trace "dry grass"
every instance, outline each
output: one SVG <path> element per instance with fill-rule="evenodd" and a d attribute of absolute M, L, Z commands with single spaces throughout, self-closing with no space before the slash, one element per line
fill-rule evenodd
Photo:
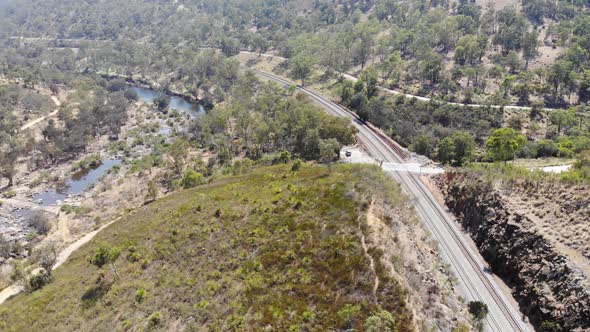
<path fill-rule="evenodd" d="M 590 186 L 587 180 L 575 182 L 561 180 L 560 175 L 544 173 L 540 171 L 532 172 L 525 168 L 508 166 L 498 167 L 479 165 L 470 170 L 495 184 L 511 212 L 522 214 L 527 225 L 541 234 L 551 242 L 559 252 L 567 256 L 580 268 L 590 275 Z"/>
<path fill-rule="evenodd" d="M 394 314 L 399 331 L 412 331 L 414 318 L 407 299 L 408 293 L 403 284 L 385 269 L 371 270 L 359 239 L 366 226 L 362 223 L 372 195 L 376 192 L 387 192 L 386 204 L 411 216 L 398 186 L 382 186 L 384 176 L 374 168 L 355 166 L 335 166 L 330 174 L 326 167 L 306 167 L 294 174 L 287 165 L 260 169 L 246 175 L 224 178 L 210 184 L 168 196 L 139 210 L 104 230 L 91 242 L 72 255 L 68 262 L 54 272 L 54 282 L 39 291 L 11 299 L 0 308 L 0 329 L 12 331 L 33 330 L 53 331 L 170 330 L 259 330 L 271 325 L 274 330 L 326 330 L 352 327 L 361 331 L 365 319 L 375 311 L 386 310 Z M 99 268 L 89 263 L 88 258 L 95 253 L 101 243 L 121 251 L 111 270 L 107 265 Z M 375 297 L 372 291 L 376 274 L 381 281 Z M 373 250 L 371 256 L 378 259 L 381 251 Z M 344 309 L 352 307 L 353 311 L 349 316 Z"/>

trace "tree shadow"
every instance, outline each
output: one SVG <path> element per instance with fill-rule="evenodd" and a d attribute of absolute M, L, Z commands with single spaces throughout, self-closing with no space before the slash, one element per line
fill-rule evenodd
<path fill-rule="evenodd" d="M 94 304 L 99 300 L 105 295 L 107 294 L 111 287 L 111 284 L 107 282 L 102 278 L 99 277 L 99 279 L 96 285 L 87 289 L 84 293 L 81 298 L 85 306 L 90 306 Z"/>

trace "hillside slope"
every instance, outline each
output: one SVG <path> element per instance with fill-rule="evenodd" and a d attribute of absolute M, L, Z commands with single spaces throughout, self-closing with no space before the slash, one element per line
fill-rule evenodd
<path fill-rule="evenodd" d="M 54 272 L 53 281 L 41 290 L 9 300 L 0 309 L 0 329 L 9 331 L 38 330 L 48 331 L 179 330 L 227 331 L 232 330 L 301 331 L 321 331 L 352 328 L 362 331 L 372 324 L 381 330 L 409 331 L 437 326 L 448 331 L 464 321 L 465 311 L 456 298 L 428 236 L 420 227 L 397 187 L 375 168 L 356 166 L 334 166 L 330 173 L 326 167 L 305 166 L 295 173 L 289 165 L 258 169 L 249 174 L 224 178 L 203 186 L 171 195 L 139 210 L 97 235 L 94 241 L 73 254 L 70 260 Z"/>

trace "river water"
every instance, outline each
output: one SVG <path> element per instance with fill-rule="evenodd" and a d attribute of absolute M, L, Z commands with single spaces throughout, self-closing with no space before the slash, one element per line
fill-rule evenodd
<path fill-rule="evenodd" d="M 123 161 L 116 159 L 106 159 L 98 166 L 73 175 L 62 190 L 50 189 L 34 196 L 34 200 L 43 206 L 51 206 L 62 202 L 69 197 L 80 195 L 95 184 L 98 180 L 116 165 L 120 165 Z M 186 114 L 193 118 L 200 112 L 204 111 L 202 105 L 193 103 L 181 97 L 175 96 L 170 96 L 170 102 L 168 108 L 177 110 Z M 152 103 L 159 96 L 160 92 L 151 89 L 134 86 L 130 88 L 136 92 L 139 100 L 146 103 Z M 160 131 L 160 134 L 169 135 L 171 131 L 170 128 L 163 127 Z"/>
<path fill-rule="evenodd" d="M 193 117 L 200 112 L 203 112 L 204 110 L 202 105 L 193 103 L 181 97 L 175 96 L 170 96 L 170 102 L 168 108 L 177 110 L 183 112 L 187 113 L 189 116 Z M 136 92 L 140 101 L 147 103 L 152 103 L 159 96 L 160 92 L 147 88 L 133 86 L 131 89 Z"/>
<path fill-rule="evenodd" d="M 52 189 L 46 191 L 34 196 L 34 200 L 43 206 L 48 206 L 55 205 L 60 202 L 63 202 L 66 198 L 79 195 L 84 192 L 97 182 L 100 178 L 115 166 L 121 164 L 121 160 L 115 159 L 108 159 L 102 161 L 97 167 L 84 170 L 73 175 L 71 179 L 62 190 Z"/>

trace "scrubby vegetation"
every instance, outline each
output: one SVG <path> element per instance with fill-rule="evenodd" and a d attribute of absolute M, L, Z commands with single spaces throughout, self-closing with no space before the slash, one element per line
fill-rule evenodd
<path fill-rule="evenodd" d="M 260 52 L 270 52 L 288 58 L 276 70 L 308 84 L 335 84 L 343 102 L 365 119 L 379 126 L 403 145 L 437 159 L 439 143 L 443 143 L 444 161 L 457 166 L 472 159 L 487 160 L 489 153 L 480 153 L 489 135 L 497 128 L 510 127 L 526 136 L 528 142 L 516 155 L 527 158 L 570 157 L 589 148 L 587 107 L 588 63 L 586 35 L 588 16 L 584 3 L 525 1 L 519 6 L 496 9 L 464 1 L 458 3 L 435 1 L 426 4 L 385 0 L 373 1 L 296 1 L 257 3 L 245 1 L 194 3 L 141 2 L 125 4 L 125 14 L 103 16 L 113 26 L 127 26 L 119 31 L 105 27 L 99 18 L 121 4 L 108 0 L 92 6 L 82 2 L 66 9 L 59 1 L 39 2 L 31 0 L 17 4 L 6 2 L 5 36 L 39 37 L 31 39 L 5 38 L 3 76 L 21 80 L 30 87 L 40 80 L 52 85 L 66 84 L 77 88 L 79 72 L 96 73 L 156 84 L 166 90 L 176 91 L 202 99 L 207 105 L 233 97 L 230 92 L 238 77 L 238 62 L 229 58 L 244 49 Z M 479 145 L 472 156 L 448 156 L 449 138 L 456 131 L 472 137 Z M 391 87 L 434 98 L 435 102 L 380 95 L 377 86 Z M 445 104 L 445 101 L 499 105 L 514 104 L 533 106 L 530 111 L 510 111 L 489 107 L 469 107 Z M 85 21 L 74 15 L 47 23 L 37 17 L 59 17 L 65 11 L 97 13 Z M 120 78 L 103 85 L 111 93 L 123 93 L 124 80 Z M 343 72 L 355 73 L 361 80 L 355 84 L 341 78 Z M 88 135 L 72 133 L 74 141 L 83 141 Z M 164 109 L 168 101 L 159 97 L 155 103 Z M 59 151 L 81 148 L 58 145 Z M 546 106 L 565 109 L 543 111 Z"/>
<path fill-rule="evenodd" d="M 203 146 L 217 152 L 217 159 L 222 162 L 230 161 L 235 155 L 243 155 L 254 160 L 260 159 L 264 154 L 273 153 L 284 150 L 295 156 L 310 160 L 320 159 L 321 145 L 330 142 L 335 142 L 335 150 L 339 151 L 341 146 L 354 144 L 356 130 L 349 120 L 329 115 L 315 105 L 303 94 L 288 96 L 288 91 L 271 84 L 260 84 L 252 74 L 247 74 L 236 83 L 232 97 L 224 106 L 215 108 L 206 114 L 202 114 L 194 121 L 191 133 L 194 139 Z M 290 157 L 284 156 L 287 161 Z"/>
<path fill-rule="evenodd" d="M 280 1 L 223 0 L 199 1 L 114 1 L 4 0 L 0 4 L 0 178 L 7 185 L 2 194 L 10 204 L 24 197 L 22 187 L 13 188 L 15 175 L 37 172 L 27 189 L 46 190 L 49 182 L 68 181 L 48 171 L 74 159 L 81 161 L 67 167 L 67 171 L 87 170 L 98 165 L 105 151 L 123 162 L 110 173 L 118 174 L 116 194 L 147 205 L 98 236 L 97 240 L 74 255 L 72 262 L 51 275 L 51 256 L 31 255 L 30 265 L 13 271 L 30 294 L 14 299 L 0 310 L 0 328 L 16 330 L 156 329 L 261 330 L 337 330 L 402 331 L 414 329 L 415 317 L 402 282 L 388 274 L 382 257 L 395 257 L 393 264 L 399 266 L 400 257 L 364 245 L 364 218 L 374 188 L 381 188 L 376 169 L 332 165 L 343 145 L 355 144 L 355 130 L 348 120 L 328 116 L 295 89 L 260 83 L 251 72 L 238 70 L 244 53 L 250 56 L 247 65 L 279 62 L 270 69 L 305 86 L 319 87 L 409 149 L 457 168 L 475 162 L 467 170 L 506 181 L 584 183 L 590 178 L 590 124 L 587 104 L 590 100 L 590 19 L 587 2 L 532 0 L 497 10 L 471 1 L 326 0 Z M 513 158 L 576 158 L 574 168 L 560 175 L 547 175 L 510 165 Z M 170 110 L 173 94 L 203 104 L 207 110 L 197 115 Z M 50 232 L 53 221 L 33 215 L 28 224 L 30 238 Z M 88 206 L 69 201 L 60 207 L 62 217 L 75 219 L 91 210 Z M 153 88 L 158 94 L 149 108 L 127 84 Z M 60 111 L 31 130 L 20 130 L 31 117 L 39 118 L 54 108 L 50 95 Z M 12 240 L 0 243 L 3 256 L 16 256 Z M 328 169 L 306 166 L 309 161 L 328 163 Z M 432 98 L 407 98 L 385 89 Z M 93 210 L 95 225 L 103 221 L 101 213 Z M 508 105 L 531 106 L 525 109 L 500 107 Z M 481 322 L 481 308 L 473 313 Z M 114 184 L 101 186 L 103 193 Z"/>
<path fill-rule="evenodd" d="M 466 170 L 470 172 L 475 172 L 493 182 L 500 181 L 509 184 L 515 181 L 525 181 L 532 184 L 536 182 L 560 182 L 564 184 L 573 183 L 585 184 L 590 183 L 590 167 L 585 164 L 583 160 L 578 160 L 569 170 L 559 173 L 551 173 L 545 172 L 539 169 L 532 169 L 512 163 L 472 163 L 466 166 Z"/>
<path fill-rule="evenodd" d="M 120 3 L 116 1 L 105 1 L 98 4 L 85 3 L 65 4 L 59 1 L 8 1 L 3 4 L 4 36 L 49 37 L 49 44 L 56 47 L 71 46 L 87 50 L 92 40 L 99 40 L 101 45 L 109 45 L 88 66 L 101 66 L 105 55 L 116 53 L 122 56 L 115 71 L 126 73 L 121 64 L 126 63 L 140 67 L 146 65 L 147 49 L 168 54 L 178 46 L 194 50 L 194 43 L 218 47 L 224 55 L 230 56 L 242 49 L 264 52 L 272 50 L 289 59 L 294 78 L 305 80 L 314 66 L 326 67 L 330 72 L 358 71 L 372 66 L 379 74 L 379 80 L 385 85 L 457 101 L 485 101 L 528 104 L 537 100 L 552 105 L 563 105 L 572 101 L 572 94 L 582 101 L 588 100 L 588 76 L 587 37 L 588 23 L 587 4 L 583 2 L 523 1 L 504 8 L 484 7 L 469 1 L 435 1 L 426 3 L 385 0 L 373 1 L 307 1 L 254 2 L 245 0 L 171 3 L 165 1 Z M 66 48 L 58 64 L 63 68 L 71 68 L 76 53 Z M 549 65 L 544 69 L 542 55 L 552 54 Z M 63 12 L 90 13 L 89 17 L 75 14 L 62 17 Z M 179 60 L 174 63 L 175 69 L 192 60 Z M 206 80 L 203 72 L 199 72 L 197 80 Z M 155 65 L 152 70 L 163 70 L 162 65 Z M 187 70 L 184 75 L 192 76 L 194 72 Z M 60 20 L 42 20 L 49 16 Z M 120 15 L 107 15 L 115 11 Z M 197 67 L 203 63 L 195 60 Z M 153 59 L 165 59 L 156 55 Z"/>
<path fill-rule="evenodd" d="M 209 330 L 262 329 L 270 325 L 279 330 L 334 329 L 381 327 L 380 331 L 413 331 L 411 310 L 406 303 L 407 291 L 383 267 L 372 270 L 360 242 L 367 208 L 373 194 L 390 195 L 387 201 L 401 209 L 404 200 L 395 186 L 383 186 L 378 169 L 356 166 L 335 166 L 329 176 L 325 168 L 305 166 L 293 173 L 291 164 L 258 169 L 241 176 L 223 178 L 209 184 L 162 198 L 108 228 L 71 257 L 70 261 L 52 273 L 53 281 L 29 295 L 22 295 L 10 300 L 0 310 L 0 329 L 17 331 L 25 329 L 58 330 L 173 328 L 180 329 L 205 328 Z M 381 281 L 375 295 L 371 292 L 376 275 Z"/>
<path fill-rule="evenodd" d="M 572 158 L 590 148 L 590 124 L 586 106 L 582 105 L 568 110 L 545 110 L 535 107 L 526 111 L 510 111 L 493 107 L 474 107 L 434 102 L 427 102 L 405 97 L 378 93 L 374 85 L 376 81 L 364 75 L 354 84 L 344 79 L 337 87 L 341 101 L 357 113 L 361 119 L 371 122 L 382 129 L 397 141 L 416 152 L 430 157 L 443 163 L 459 166 L 471 161 L 504 161 L 516 158 L 542 158 L 553 157 Z"/>

